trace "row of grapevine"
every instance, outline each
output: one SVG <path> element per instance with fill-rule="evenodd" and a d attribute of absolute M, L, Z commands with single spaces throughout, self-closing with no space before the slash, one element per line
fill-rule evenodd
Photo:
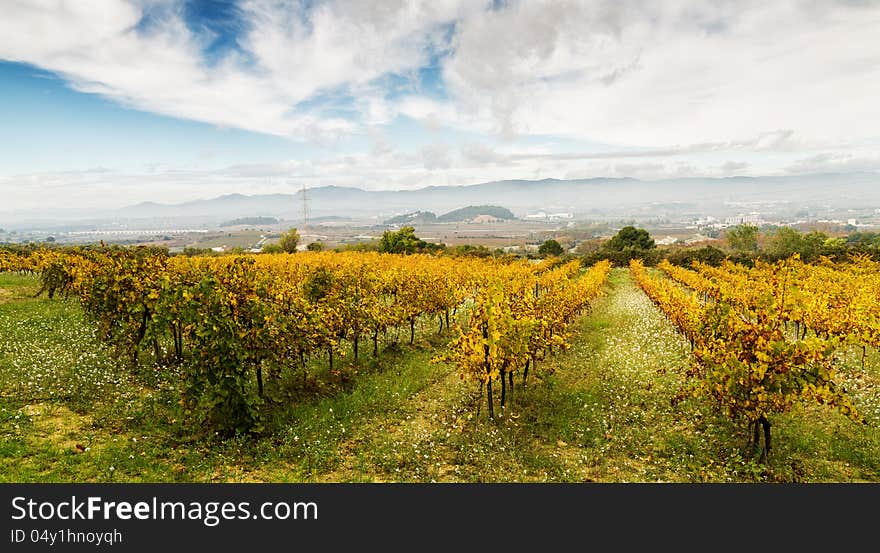
<path fill-rule="evenodd" d="M 463 377 L 478 382 L 481 391 L 485 386 L 489 416 L 494 418 L 493 383 L 498 381 L 501 386 L 501 408 L 505 406 L 508 385 L 512 386 L 514 374 L 522 370 L 525 385 L 530 365 L 534 367 L 537 361 L 557 348 L 568 348 L 568 326 L 601 292 L 611 267 L 608 261 L 601 261 L 580 276 L 580 263 L 575 261 L 537 275 L 501 273 L 487 276 L 474 297 L 474 305 L 467 324 L 459 330 L 460 336 L 450 345 L 449 350 L 435 359 L 455 363 Z"/>
<path fill-rule="evenodd" d="M 407 332 L 412 343 L 417 322 L 437 321 L 440 332 L 465 311 L 474 313 L 467 326 L 489 309 L 487 300 L 501 282 L 504 297 L 528 298 L 515 308 L 529 310 L 537 327 L 528 335 L 530 358 L 535 359 L 548 347 L 564 345 L 564 325 L 581 304 L 563 295 L 576 292 L 567 282 L 588 283 L 588 279 L 573 279 L 580 269 L 577 262 L 561 265 L 556 261 L 538 264 L 420 255 L 398 256 L 389 254 L 316 252 L 250 256 L 195 257 L 158 255 L 149 249 L 113 249 L 57 250 L 0 257 L 1 270 L 31 270 L 39 273 L 51 297 L 57 290 L 77 295 L 86 313 L 95 322 L 99 339 L 115 348 L 117 355 L 137 367 L 144 352 L 151 352 L 154 360 L 182 366 L 185 379 L 182 402 L 197 422 L 231 431 L 251 428 L 258 422 L 258 406 L 272 397 L 264 388 L 277 382 L 283 370 L 305 370 L 307 359 L 325 355 L 332 372 L 335 359 L 352 351 L 356 362 L 365 342 L 371 342 L 373 356 L 379 355 L 379 336 Z"/>
<path fill-rule="evenodd" d="M 768 308 L 766 299 L 781 287 L 778 317 L 793 325 L 795 337 L 804 339 L 809 329 L 818 336 L 839 336 L 851 343 L 864 347 L 880 347 L 880 266 L 871 260 L 861 259 L 850 265 L 823 263 L 813 265 L 803 263 L 796 256 L 774 263 L 757 262 L 753 269 L 727 262 L 716 268 L 698 263 L 694 263 L 695 271 L 675 266 L 663 261 L 657 266 L 673 279 L 712 299 L 722 295 L 739 307 L 750 312 L 761 311 Z"/>
<path fill-rule="evenodd" d="M 791 340 L 786 338 L 782 306 L 786 301 L 786 280 L 772 280 L 760 294 L 753 288 L 746 291 L 753 299 L 755 308 L 745 313 L 740 304 L 741 293 L 747 289 L 747 281 L 731 289 L 715 287 L 713 301 L 703 301 L 694 293 L 664 277 L 650 274 L 640 261 L 634 259 L 629 266 L 636 283 L 692 343 L 692 366 L 688 373 L 691 380 L 680 398 L 687 394 L 712 398 L 721 409 L 736 420 L 745 420 L 754 431 L 753 444 L 758 447 L 760 426 L 764 433 L 763 459 L 771 452 L 770 415 L 787 411 L 797 402 L 808 400 L 836 407 L 841 413 L 860 423 L 863 419 L 844 392 L 835 383 L 836 370 L 834 352 L 841 342 L 837 338 L 807 337 Z"/>

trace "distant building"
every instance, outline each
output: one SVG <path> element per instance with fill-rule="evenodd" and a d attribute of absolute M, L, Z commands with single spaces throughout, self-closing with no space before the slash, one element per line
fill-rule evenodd
<path fill-rule="evenodd" d="M 573 219 L 574 215 L 573 213 L 565 212 L 548 213 L 541 211 L 533 214 L 528 214 L 524 217 L 527 219 L 544 219 L 551 220 L 566 219 L 568 220 Z"/>
<path fill-rule="evenodd" d="M 730 217 L 726 218 L 725 223 L 729 225 L 752 224 L 757 225 L 764 223 L 759 213 L 753 213 L 755 212 L 747 214 L 740 214 L 734 217 Z"/>
<path fill-rule="evenodd" d="M 665 238 L 657 240 L 654 242 L 658 245 L 665 245 L 663 246 L 675 244 L 679 240 L 675 238 L 667 235 Z"/>

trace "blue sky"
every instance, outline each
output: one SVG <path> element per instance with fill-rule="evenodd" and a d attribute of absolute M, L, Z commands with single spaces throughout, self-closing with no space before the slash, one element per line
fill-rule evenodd
<path fill-rule="evenodd" d="M 508 178 L 627 176 L 647 179 L 880 169 L 878 94 L 880 90 L 880 6 L 871 2 L 715 2 L 691 0 L 676 3 L 554 0 L 482 2 L 458 0 L 412 1 L 111 0 L 69 3 L 10 0 L 0 21 L 0 190 L 18 209 L 44 205 L 113 207 L 144 200 L 179 201 L 228 193 L 286 192 L 326 184 L 395 189 L 440 184 L 466 184 Z"/>
<path fill-rule="evenodd" d="M 3 101 L 0 105 L 0 148 L 3 152 L 3 171 L 11 174 L 48 171 L 82 171 L 94 168 L 125 170 L 146 170 L 153 166 L 219 168 L 229 164 L 227 160 L 238 158 L 267 163 L 282 158 L 314 154 L 316 148 L 308 144 L 271 135 L 230 128 L 221 129 L 214 125 L 156 114 L 128 107 L 96 95 L 76 92 L 60 77 L 29 65 L 0 62 L 0 82 L 3 88 Z"/>

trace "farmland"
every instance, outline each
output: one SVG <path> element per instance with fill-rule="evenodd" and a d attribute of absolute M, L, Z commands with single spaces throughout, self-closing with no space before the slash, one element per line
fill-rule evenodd
<path fill-rule="evenodd" d="M 194 416 L 214 413 L 186 403 L 192 366 L 145 349 L 136 365 L 95 332 L 95 323 L 75 293 L 46 298 L 38 274 L 10 272 L 0 275 L 0 471 L 6 481 L 387 482 L 619 482 L 880 481 L 880 360 L 876 348 L 842 344 L 834 353 L 835 379 L 863 421 L 817 402 L 799 401 L 773 417 L 773 455 L 764 463 L 749 449 L 750 429 L 721 411 L 710 397 L 697 394 L 679 398 L 689 382 L 693 355 L 688 339 L 636 285 L 628 268 L 613 268 L 589 306 L 564 323 L 564 342 L 543 342 L 524 386 L 523 363 L 538 335 L 515 321 L 542 320 L 539 303 L 506 303 L 517 291 L 508 289 L 491 301 L 510 312 L 508 327 L 499 326 L 490 365 L 503 372 L 474 372 L 459 336 L 466 334 L 485 299 L 456 311 L 451 326 L 426 313 L 392 321 L 374 340 L 366 330 L 359 357 L 354 355 L 351 331 L 335 344 L 333 360 L 315 350 L 304 366 L 295 362 L 265 381 L 265 394 L 252 405 L 255 423 L 246 431 L 229 432 L 222 424 L 193 427 Z M 541 277 L 548 290 L 569 290 L 591 273 L 547 265 L 546 278 L 515 271 L 526 285 Z M 503 409 L 498 402 L 504 369 L 512 376 Z M 494 418 L 489 417 L 485 386 L 495 383 Z M 246 386 L 256 388 L 255 374 L 246 374 Z M 463 300 L 452 295 L 449 306 Z"/>

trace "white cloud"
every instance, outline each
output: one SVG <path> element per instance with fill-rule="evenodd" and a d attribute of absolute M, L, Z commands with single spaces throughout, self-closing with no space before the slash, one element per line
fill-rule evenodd
<path fill-rule="evenodd" d="M 659 147 L 706 142 L 734 144 L 765 132 L 757 148 L 777 149 L 794 133 L 805 145 L 826 146 L 878 135 L 874 121 L 880 119 L 880 50 L 875 46 L 880 26 L 880 7 L 875 3 L 831 2 L 719 2 L 684 0 L 675 2 L 547 0 L 511 2 L 499 9 L 485 9 L 487 2 L 466 1 L 338 0 L 319 3 L 309 9 L 297 1 L 244 0 L 240 6 L 242 35 L 237 40 L 244 54 L 231 53 L 211 64 L 201 54 L 208 36 L 193 33 L 184 24 L 178 2 L 121 0 L 6 0 L 0 22 L 0 58 L 29 63 L 64 75 L 76 89 L 100 94 L 140 109 L 235 128 L 315 140 L 360 131 L 362 125 L 388 124 L 399 114 L 428 123 L 509 136 L 517 134 L 554 134 L 641 147 Z M 450 52 L 442 61 L 442 74 L 451 97 L 448 101 L 422 96 L 415 81 L 410 94 L 390 101 L 380 79 L 390 74 L 412 76 L 435 52 Z M 351 119 L 321 108 L 323 96 L 349 98 L 360 115 Z M 145 6 L 152 7 L 152 24 L 138 27 Z M 451 43 L 444 25 L 456 22 Z"/>
<path fill-rule="evenodd" d="M 796 174 L 830 172 L 875 171 L 880 171 L 880 153 L 854 153 L 824 152 L 802 158 L 787 167 L 786 172 Z"/>
<path fill-rule="evenodd" d="M 648 178 L 656 178 L 668 175 L 669 168 L 666 164 L 658 162 L 643 162 L 639 163 L 618 163 L 613 166 L 609 172 L 609 175 Z"/>
<path fill-rule="evenodd" d="M 71 2 L 15 0 L 5 2 L 0 20 L 0 59 L 29 63 L 63 75 L 77 90 L 100 94 L 124 104 L 155 113 L 270 134 L 316 139 L 356 131 L 360 121 L 324 113 L 318 108 L 301 105 L 324 94 L 368 90 L 369 82 L 386 74 L 411 71 L 425 63 L 438 37 L 436 28 L 479 6 L 463 0 L 431 1 L 340 1 L 323 3 L 307 13 L 300 2 L 248 1 L 241 5 L 243 35 L 238 40 L 245 54 L 228 54 L 215 63 L 208 63 L 203 56 L 204 37 L 193 34 L 186 26 L 177 3 L 168 3 L 152 11 L 157 21 L 138 29 L 146 2 L 101 0 Z M 356 102 L 367 122 L 388 121 L 388 108 L 379 97 Z"/>
<path fill-rule="evenodd" d="M 484 129 L 510 133 L 562 134 L 620 144 L 661 147 L 698 142 L 733 142 L 776 129 L 786 129 L 809 143 L 831 143 L 877 136 L 875 121 L 880 120 L 880 103 L 874 101 L 880 89 L 880 49 L 876 48 L 880 24 L 880 8 L 876 4 L 854 5 L 793 2 L 668 2 L 547 0 L 515 3 L 501 13 L 483 13 L 460 23 L 454 42 L 455 50 L 445 67 L 445 78 L 462 110 L 484 117 Z M 760 146 L 773 147 L 786 136 L 769 134 Z"/>
<path fill-rule="evenodd" d="M 719 168 L 722 174 L 727 175 L 737 175 L 741 174 L 747 170 L 749 166 L 748 162 L 729 161 L 722 164 Z"/>
<path fill-rule="evenodd" d="M 509 178 L 608 176 L 660 177 L 737 174 L 745 170 L 787 172 L 877 169 L 880 114 L 880 7 L 877 3 L 760 1 L 537 0 L 513 1 L 496 10 L 468 0 L 329 0 L 305 9 L 306 2 L 245 0 L 240 6 L 242 34 L 237 38 L 241 51 L 208 62 L 202 52 L 210 36 L 192 32 L 184 22 L 179 3 L 163 0 L 4 0 L 0 22 L 0 59 L 28 63 L 62 75 L 74 88 L 150 112 L 275 135 L 325 142 L 355 132 L 363 135 L 364 150 L 348 156 L 320 157 L 256 165 L 231 158 L 223 171 L 175 171 L 161 164 L 144 173 L 110 171 L 62 172 L 0 178 L 0 193 L 15 205 L 116 205 L 149 199 L 176 201 L 237 191 L 244 193 L 330 183 L 371 188 L 410 188 L 432 184 L 464 184 Z M 417 71 L 437 55 L 447 96 L 420 88 Z M 569 137 L 574 146 L 524 146 L 508 139 L 517 135 Z M 407 143 L 412 135 L 386 128 L 399 116 L 420 122 L 429 136 Z M 613 145 L 609 148 L 579 147 L 580 140 Z M 146 6 L 153 15 L 150 25 L 139 25 Z M 436 134 L 448 128 L 466 133 Z"/>
<path fill-rule="evenodd" d="M 498 164 L 511 162 L 510 157 L 499 153 L 494 149 L 483 143 L 475 142 L 464 144 L 461 148 L 461 155 L 464 160 L 477 166 Z"/>
<path fill-rule="evenodd" d="M 451 167 L 452 163 L 448 146 L 444 144 L 432 144 L 422 148 L 420 152 L 424 168 L 429 170 L 448 169 Z"/>
<path fill-rule="evenodd" d="M 783 152 L 796 151 L 799 146 L 790 130 L 780 130 L 761 134 L 745 140 L 701 143 L 650 149 L 628 149 L 593 151 L 553 151 L 542 148 L 521 150 L 508 148 L 501 150 L 489 147 L 486 143 L 475 142 L 467 143 L 461 147 L 462 158 L 478 165 L 493 164 L 511 164 L 523 161 L 540 161 L 549 162 L 558 161 L 603 160 L 625 158 L 668 158 L 696 154 L 735 151 L 742 152 Z"/>

